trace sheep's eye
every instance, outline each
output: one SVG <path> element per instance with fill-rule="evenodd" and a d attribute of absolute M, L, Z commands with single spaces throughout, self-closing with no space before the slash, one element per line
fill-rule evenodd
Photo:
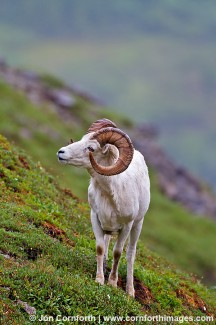
<path fill-rule="evenodd" d="M 90 146 L 88 146 L 87 149 L 92 152 L 94 152 L 94 149 Z"/>

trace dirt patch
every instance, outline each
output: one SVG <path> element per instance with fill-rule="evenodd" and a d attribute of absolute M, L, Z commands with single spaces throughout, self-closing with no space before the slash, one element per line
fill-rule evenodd
<path fill-rule="evenodd" d="M 54 238 L 58 238 L 59 239 L 61 237 L 65 236 L 65 231 L 64 231 L 56 226 L 48 222 L 45 222 L 42 224 L 46 231 L 48 235 L 49 235 Z"/>
<path fill-rule="evenodd" d="M 75 246 L 75 243 L 67 238 L 65 231 L 50 223 L 46 221 L 42 224 L 42 225 L 45 230 L 47 234 L 53 238 L 54 238 L 67 243 L 68 244 L 73 247 Z"/>
<path fill-rule="evenodd" d="M 142 283 L 137 277 L 134 277 L 134 283 L 135 295 L 135 299 L 143 306 L 143 310 L 150 310 L 151 308 L 151 306 L 150 306 L 154 301 L 155 303 L 155 299 L 149 288 Z M 117 285 L 125 291 L 126 291 L 126 278 L 121 278 L 123 277 L 118 276 L 118 281 Z M 104 265 L 104 269 L 105 281 L 108 281 L 109 274 L 111 270 L 109 267 L 108 268 L 105 262 Z"/>
<path fill-rule="evenodd" d="M 146 310 L 151 309 L 150 305 L 155 301 L 154 297 L 151 292 L 149 288 L 142 283 L 138 278 L 134 277 L 135 298 L 144 308 L 142 309 Z M 126 290 L 126 279 L 119 277 L 118 282 L 118 286 L 122 288 L 125 292 Z"/>
<path fill-rule="evenodd" d="M 71 190 L 67 189 L 61 189 L 61 190 L 65 195 L 70 197 L 78 202 L 82 202 L 82 200 L 80 199 L 71 192 Z"/>
<path fill-rule="evenodd" d="M 11 321 L 11 325 L 13 322 L 13 316 L 14 312 L 10 307 L 10 305 L 5 303 L 4 301 L 2 304 L 2 316 L 6 318 L 7 320 L 8 325 Z"/>
<path fill-rule="evenodd" d="M 29 163 L 27 161 L 24 157 L 19 155 L 19 160 L 22 165 L 25 169 L 30 170 Z"/>
<path fill-rule="evenodd" d="M 140 280 L 135 277 L 134 280 L 135 296 L 136 300 L 138 300 L 145 308 L 150 310 L 151 308 L 150 306 L 155 300 L 149 288 L 143 284 Z"/>
<path fill-rule="evenodd" d="M 24 251 L 27 255 L 28 260 L 30 260 L 34 261 L 39 257 L 41 256 L 42 252 L 42 250 L 37 248 L 34 248 L 28 247 L 24 249 Z"/>
<path fill-rule="evenodd" d="M 195 290 L 189 288 L 185 286 L 182 286 L 182 287 L 176 290 L 176 293 L 177 297 L 184 301 L 182 303 L 190 309 L 198 309 L 202 311 L 204 313 L 208 315 L 212 315 L 208 312 L 207 308 L 206 303 L 199 297 L 195 291 Z"/>

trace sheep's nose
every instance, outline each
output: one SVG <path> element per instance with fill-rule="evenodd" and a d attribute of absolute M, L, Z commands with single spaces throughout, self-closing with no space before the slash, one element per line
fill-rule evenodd
<path fill-rule="evenodd" d="M 62 154 L 66 152 L 64 150 L 60 150 L 59 149 L 58 154 Z"/>

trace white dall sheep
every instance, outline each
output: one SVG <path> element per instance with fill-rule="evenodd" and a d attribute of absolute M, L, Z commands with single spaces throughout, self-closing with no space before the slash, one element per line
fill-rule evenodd
<path fill-rule="evenodd" d="M 133 148 L 130 138 L 112 122 L 106 119 L 102 119 L 93 123 L 88 132 L 80 141 L 72 143 L 65 147 L 62 147 L 57 153 L 59 161 L 64 164 L 70 164 L 74 166 L 86 168 L 91 176 L 91 180 L 88 190 L 88 198 L 91 209 L 91 222 L 96 240 L 97 266 L 96 281 L 104 285 L 103 259 L 107 259 L 109 243 L 111 235 L 117 234 L 117 239 L 114 247 L 112 268 L 109 277 L 108 283 L 116 288 L 118 279 L 118 266 L 125 242 L 129 236 L 129 242 L 127 248 L 127 283 L 126 290 L 129 295 L 134 296 L 133 273 L 133 266 L 135 258 L 137 242 L 140 234 L 145 214 L 148 210 L 150 199 L 150 184 L 148 170 L 143 155 Z"/>

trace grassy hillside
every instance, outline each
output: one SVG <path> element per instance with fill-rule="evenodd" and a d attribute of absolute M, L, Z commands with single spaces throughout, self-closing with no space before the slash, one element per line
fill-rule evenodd
<path fill-rule="evenodd" d="M 105 116 L 112 119 L 124 128 L 125 122 L 124 118 L 108 113 L 104 108 L 98 107 L 88 101 L 77 97 L 78 105 L 70 109 L 70 117 L 66 124 L 58 112 L 49 105 L 34 105 L 22 94 L 12 89 L 7 85 L 1 82 L 0 85 L 0 132 L 18 145 L 23 148 L 33 157 L 35 161 L 39 161 L 53 174 L 55 178 L 63 187 L 67 187 L 76 195 L 86 200 L 89 175 L 84 170 L 67 166 L 62 166 L 57 163 L 56 153 L 59 148 L 66 144 L 71 137 L 77 140 L 85 133 L 90 124 L 98 118 Z M 216 277 L 216 262 L 215 258 L 216 236 L 216 223 L 203 217 L 197 217 L 186 211 L 177 204 L 170 201 L 160 192 L 157 183 L 157 177 L 156 172 L 150 169 L 151 177 L 151 192 L 152 200 L 150 210 L 146 216 L 141 237 L 142 243 L 152 250 L 159 253 L 173 263 L 180 269 L 192 272 L 209 285 L 215 285 Z M 58 81 L 46 77 L 46 82 L 53 83 Z"/>
<path fill-rule="evenodd" d="M 60 169 L 57 162 L 56 153 L 60 147 L 67 144 L 71 138 L 78 141 L 84 134 L 93 121 L 101 117 L 103 114 L 112 119 L 113 114 L 87 100 L 85 100 L 79 96 L 75 96 L 76 104 L 68 110 L 68 119 L 67 121 L 50 105 L 45 104 L 37 105 L 32 104 L 21 92 L 16 91 L 0 80 L 0 132 L 19 145 L 23 148 L 29 151 L 34 159 L 39 160 L 58 178 L 60 183 L 64 186 L 71 187 L 74 193 L 85 198 L 87 197 L 86 185 L 90 177 L 82 170 L 71 168 Z M 46 75 L 43 78 L 46 85 L 60 85 L 61 81 Z M 128 120 L 115 114 L 115 120 L 127 124 Z M 82 176 L 82 180 L 80 183 L 80 176 Z"/>
<path fill-rule="evenodd" d="M 138 315 L 164 315 L 201 317 L 214 315 L 215 301 L 215 293 L 199 284 L 195 279 L 176 270 L 165 261 L 139 244 L 137 258 L 135 266 L 136 300 L 127 297 L 124 291 L 126 271 L 124 255 L 120 267 L 120 288 L 114 289 L 106 285 L 100 286 L 94 282 L 95 270 L 95 244 L 90 224 L 88 205 L 78 199 L 68 190 L 61 189 L 52 176 L 47 173 L 40 163 L 33 163 L 22 150 L 18 150 L 9 144 L 5 138 L 0 136 L 0 207 L 1 211 L 0 226 L 0 270 L 1 274 L 0 291 L 1 298 L 0 309 L 1 324 L 29 324 L 29 314 L 25 311 L 35 308 L 37 321 L 41 315 L 57 316 L 90 315 L 97 317 L 118 315 L 124 317 Z M 123 323 L 120 321 L 114 322 L 110 321 L 109 324 Z"/>

